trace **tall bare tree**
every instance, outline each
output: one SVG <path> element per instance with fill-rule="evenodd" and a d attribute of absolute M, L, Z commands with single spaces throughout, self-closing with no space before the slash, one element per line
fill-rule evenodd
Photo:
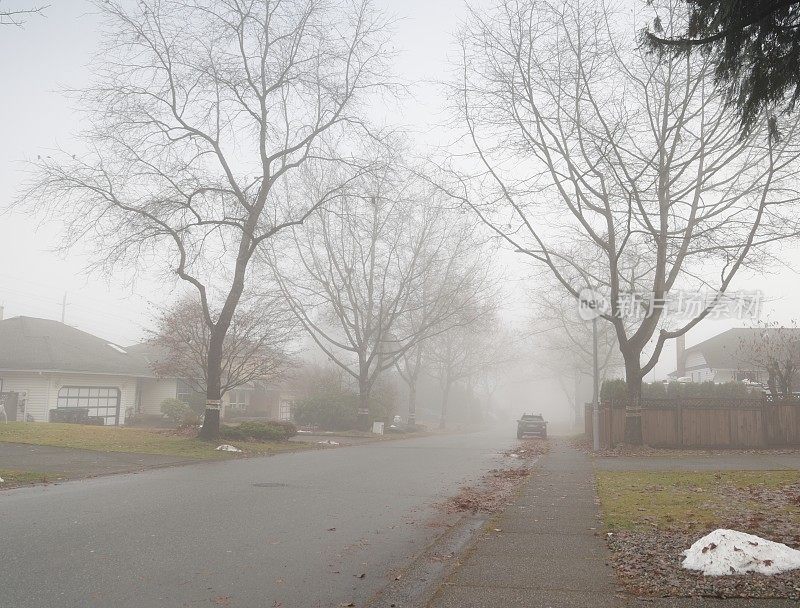
<path fill-rule="evenodd" d="M 577 298 L 584 287 L 602 291 L 610 304 L 603 316 L 613 325 L 624 361 L 630 403 L 626 419 L 626 442 L 641 443 L 641 420 L 638 407 L 643 377 L 655 366 L 665 342 L 688 331 L 711 313 L 729 288 L 740 269 L 756 262 L 769 243 L 796 232 L 796 223 L 798 139 L 798 121 L 787 121 L 778 140 L 770 118 L 764 117 L 742 138 L 736 120 L 726 113 L 724 95 L 713 86 L 713 67 L 703 54 L 659 59 L 638 47 L 635 38 L 639 25 L 600 2 L 543 3 L 532 0 L 499 0 L 492 10 L 474 10 L 461 34 L 460 79 L 450 88 L 457 119 L 464 128 L 474 162 L 451 161 L 449 193 L 462 199 L 502 240 L 551 272 L 565 291 Z M 678 289 L 709 289 L 712 297 L 686 319 L 663 315 L 665 304 Z M 666 32 L 681 26 L 683 15 L 678 2 L 670 2 L 672 22 L 661 22 Z M 628 312 L 638 317 L 633 325 L 625 321 Z"/>
<path fill-rule="evenodd" d="M 477 382 L 480 376 L 487 373 L 496 367 L 509 364 L 513 359 L 513 353 L 509 353 L 503 348 L 504 342 L 500 339 L 503 334 L 497 315 L 496 301 L 485 300 L 461 311 L 463 322 L 454 325 L 431 340 L 429 345 L 430 353 L 427 363 L 428 373 L 438 380 L 441 396 L 441 402 L 439 428 L 446 429 L 453 387 L 460 382 L 465 382 L 472 386 Z"/>
<path fill-rule="evenodd" d="M 336 163 L 346 157 L 340 148 L 366 128 L 362 112 L 365 99 L 387 86 L 386 20 L 366 0 L 143 0 L 134 3 L 113 1 L 98 3 L 106 22 L 104 50 L 94 68 L 94 83 L 80 95 L 92 126 L 84 133 L 89 153 L 37 161 L 38 176 L 24 197 L 34 209 L 46 208 L 66 222 L 65 245 L 90 240 L 96 245 L 100 266 L 159 264 L 162 270 L 194 286 L 208 331 L 207 405 L 201 437 L 211 439 L 218 435 L 224 346 L 257 249 L 284 230 L 297 225 L 338 195 L 340 184 L 334 178 L 350 179 Z M 302 181 L 294 177 L 311 165 L 332 177 L 318 192 L 302 191 Z"/>
<path fill-rule="evenodd" d="M 360 401 L 359 423 L 363 428 L 368 422 L 370 391 L 382 373 L 394 366 L 417 345 L 457 320 L 456 313 L 462 302 L 478 298 L 485 288 L 485 277 L 477 279 L 485 270 L 476 259 L 475 248 L 466 231 L 427 196 L 428 190 L 410 171 L 402 170 L 390 160 L 381 170 L 363 178 L 326 213 L 317 213 L 301 228 L 296 229 L 290 244 L 274 252 L 272 262 L 284 293 L 296 315 L 318 347 L 333 361 L 357 381 Z"/>
<path fill-rule="evenodd" d="M 578 402 L 581 379 L 592 379 L 594 362 L 592 322 L 580 318 L 577 301 L 550 277 L 542 277 L 533 295 L 532 301 L 534 317 L 531 325 L 534 345 L 532 362 L 540 369 L 548 370 L 557 380 L 573 411 L 575 424 L 582 418 L 583 403 Z M 600 323 L 598 327 L 598 387 L 613 374 L 619 374 L 624 367 L 614 328 L 610 323 Z"/>
<path fill-rule="evenodd" d="M 220 386 L 221 397 L 228 391 L 255 381 L 267 381 L 277 378 L 290 367 L 289 344 L 296 334 L 297 324 L 281 297 L 270 298 L 245 298 L 237 308 L 223 344 L 222 371 Z M 205 394 L 208 381 L 208 353 L 210 341 L 210 329 L 205 321 L 203 308 L 196 297 L 186 296 L 158 316 L 155 330 L 151 334 L 148 344 L 156 354 L 152 365 L 157 376 L 184 379 L 196 392 Z"/>
<path fill-rule="evenodd" d="M 0 0 L 0 26 L 6 25 L 22 27 L 29 16 L 37 15 L 41 15 L 50 5 L 32 4 L 26 4 L 18 8 L 8 8 L 5 0 Z"/>
<path fill-rule="evenodd" d="M 751 337 L 741 338 L 736 357 L 746 366 L 748 371 L 765 371 L 767 375 L 767 384 L 770 395 L 775 399 L 793 397 L 800 371 L 800 330 L 795 321 L 787 327 L 774 322 L 763 322 Z"/>
<path fill-rule="evenodd" d="M 407 388 L 408 424 L 414 425 L 416 421 L 417 387 L 432 353 L 430 342 L 440 335 L 458 326 L 469 325 L 474 321 L 472 312 L 480 310 L 483 304 L 495 296 L 497 282 L 495 278 L 496 270 L 492 265 L 489 245 L 481 242 L 475 233 L 473 224 L 443 209 L 428 211 L 429 221 L 446 223 L 441 236 L 426 242 L 426 272 L 418 287 L 411 295 L 411 304 L 398 321 L 402 334 L 422 337 L 403 352 L 396 365 L 399 374 Z M 435 195 L 431 192 L 431 198 L 435 201 Z"/>

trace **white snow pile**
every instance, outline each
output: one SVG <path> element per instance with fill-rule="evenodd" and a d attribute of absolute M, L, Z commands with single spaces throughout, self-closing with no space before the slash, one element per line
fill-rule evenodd
<path fill-rule="evenodd" d="M 340 445 L 340 443 L 335 441 L 329 440 L 325 441 L 318 441 L 317 444 L 322 444 L 327 445 L 336 446 Z"/>
<path fill-rule="evenodd" d="M 215 449 L 218 451 L 233 452 L 241 452 L 243 451 L 239 449 L 234 446 L 228 444 L 224 444 L 219 446 Z"/>
<path fill-rule="evenodd" d="M 800 552 L 784 544 L 767 540 L 754 535 L 727 529 L 717 529 L 697 541 L 687 550 L 683 552 L 685 557 L 682 563 L 684 569 L 701 571 L 705 575 L 716 576 L 742 574 L 750 572 L 772 575 L 786 571 L 800 568 Z"/>

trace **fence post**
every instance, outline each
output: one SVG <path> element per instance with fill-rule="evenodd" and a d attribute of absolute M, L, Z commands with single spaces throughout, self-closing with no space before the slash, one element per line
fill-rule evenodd
<path fill-rule="evenodd" d="M 676 429 L 677 443 L 678 447 L 683 447 L 683 434 L 683 409 L 682 402 L 678 400 L 676 410 Z"/>

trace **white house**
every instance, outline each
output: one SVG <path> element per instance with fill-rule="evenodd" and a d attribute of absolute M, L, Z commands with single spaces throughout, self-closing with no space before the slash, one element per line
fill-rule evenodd
<path fill-rule="evenodd" d="M 30 317 L 15 317 L 0 321 L 0 393 L 18 393 L 16 411 L 7 411 L 8 420 L 46 422 L 72 408 L 88 408 L 88 415 L 107 425 L 123 425 L 134 416 L 160 416 L 162 401 L 172 398 L 188 401 L 191 393 L 188 383 L 176 378 L 158 378 L 153 371 L 152 351 L 147 344 L 124 347 L 56 321 Z M 291 412 L 292 397 L 278 387 L 256 384 L 229 391 L 223 399 L 223 417 L 240 416 L 289 419 Z"/>
<path fill-rule="evenodd" d="M 690 378 L 692 382 L 701 382 L 712 381 L 718 383 L 747 380 L 761 382 L 765 382 L 768 377 L 764 369 L 752 369 L 753 365 L 742 352 L 742 345 L 752 342 L 759 335 L 766 331 L 762 328 L 733 328 L 686 349 L 683 335 L 676 340 L 677 370 L 668 375 L 672 378 Z M 799 333 L 800 330 L 791 330 Z"/>
<path fill-rule="evenodd" d="M 51 410 L 80 407 L 88 407 L 90 416 L 101 417 L 106 425 L 124 424 L 126 419 L 136 411 L 140 394 L 139 385 L 141 380 L 155 379 L 143 358 L 128 353 L 120 346 L 56 321 L 29 317 L 15 317 L 0 321 L 0 390 L 19 394 L 17 412 L 7 412 L 10 419 L 34 421 L 49 421 Z"/>

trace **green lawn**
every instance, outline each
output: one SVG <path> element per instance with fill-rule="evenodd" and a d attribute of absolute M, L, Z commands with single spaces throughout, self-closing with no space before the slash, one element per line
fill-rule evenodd
<path fill-rule="evenodd" d="M 236 457 L 236 453 L 216 451 L 217 443 L 208 443 L 195 438 L 177 435 L 171 432 L 146 429 L 108 427 L 67 424 L 11 422 L 7 424 L 0 424 L 0 442 L 10 442 L 65 447 L 108 452 L 125 452 L 155 454 L 175 456 L 191 459 L 222 459 Z M 277 442 L 219 441 L 219 443 L 229 443 L 244 451 L 244 455 L 265 455 L 282 452 L 306 449 L 313 447 L 299 442 Z"/>
<path fill-rule="evenodd" d="M 0 469 L 0 477 L 4 480 L 0 485 L 0 489 L 50 482 L 60 478 L 59 474 L 11 470 L 7 469 Z"/>
<path fill-rule="evenodd" d="M 657 527 L 661 528 L 715 525 L 743 513 L 764 508 L 765 498 L 770 509 L 781 509 L 781 513 L 800 522 L 800 502 L 795 506 L 793 497 L 800 479 L 800 471 L 773 471 L 687 472 L 597 472 L 597 485 L 605 526 L 611 530 L 627 530 Z"/>

